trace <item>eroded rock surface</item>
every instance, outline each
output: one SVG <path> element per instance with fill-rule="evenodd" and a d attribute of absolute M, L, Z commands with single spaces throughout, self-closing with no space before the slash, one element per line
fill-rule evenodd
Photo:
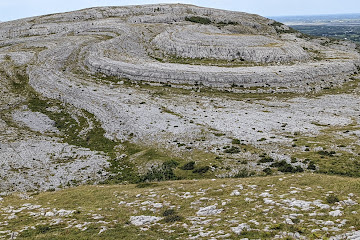
<path fill-rule="evenodd" d="M 291 157 L 299 153 L 310 152 L 336 157 L 346 154 L 357 154 L 359 113 L 360 105 L 358 89 L 359 54 L 354 43 L 330 40 L 325 38 L 309 39 L 281 24 L 260 16 L 239 12 L 234 12 L 177 4 L 161 4 L 157 5 L 95 8 L 78 11 L 23 19 L 0 24 L 0 121 L 1 191 L 46 190 L 60 186 L 102 181 L 113 175 L 103 169 L 122 161 L 116 171 L 121 172 L 126 161 L 131 163 L 136 173 L 144 173 L 161 164 L 163 159 L 150 159 L 146 163 L 147 149 L 140 150 L 131 156 L 125 154 L 129 143 L 165 150 L 181 157 L 201 151 L 201 158 L 196 157 L 197 165 L 207 165 L 196 174 L 211 173 L 213 177 L 241 176 L 241 170 L 248 169 L 260 173 L 270 166 L 272 162 L 258 164 L 264 151 L 269 156 L 262 161 L 284 161 L 300 168 L 310 167 L 311 171 L 319 170 L 319 166 L 311 165 L 302 154 L 298 163 Z M 329 139 L 345 139 L 348 146 L 332 143 L 322 144 Z M 322 138 L 319 143 L 304 138 L 314 137 L 325 133 L 332 133 Z M 329 149 L 342 152 L 332 154 Z"/>

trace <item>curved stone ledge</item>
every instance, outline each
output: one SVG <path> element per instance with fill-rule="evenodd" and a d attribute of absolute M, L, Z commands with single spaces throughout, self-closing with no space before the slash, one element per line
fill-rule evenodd
<path fill-rule="evenodd" d="M 357 70 L 354 63 L 341 61 L 331 62 L 309 63 L 297 64 L 290 66 L 268 66 L 264 67 L 260 66 L 253 67 L 225 68 L 209 66 L 199 66 L 150 62 L 142 62 L 138 64 L 117 61 L 96 55 L 96 53 L 92 52 L 85 58 L 85 64 L 91 71 L 103 73 L 108 75 L 140 81 L 145 81 L 167 83 L 167 82 L 179 84 L 201 84 L 205 86 L 216 87 L 229 87 L 234 85 L 247 87 L 256 86 L 291 87 L 304 85 L 307 82 L 318 82 L 322 80 L 330 81 L 335 81 L 343 78 Z"/>
<path fill-rule="evenodd" d="M 308 60 L 310 55 L 301 47 L 293 43 L 281 41 L 268 36 L 258 35 L 231 34 L 230 32 L 220 30 L 214 26 L 197 26 L 191 25 L 184 27 L 178 27 L 169 29 L 155 37 L 153 42 L 159 49 L 163 49 L 167 54 L 189 58 L 208 58 L 228 60 L 240 59 L 246 61 L 260 63 L 282 62 L 301 61 Z"/>

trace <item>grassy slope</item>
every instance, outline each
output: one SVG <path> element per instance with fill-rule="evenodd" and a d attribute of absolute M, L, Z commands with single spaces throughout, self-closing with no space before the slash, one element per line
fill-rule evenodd
<path fill-rule="evenodd" d="M 352 200 L 358 202 L 360 190 L 360 179 L 313 174 L 290 175 L 236 179 L 198 180 L 175 181 L 136 185 L 83 186 L 54 192 L 47 192 L 34 195 L 29 199 L 21 199 L 19 195 L 6 196 L 0 203 L 0 232 L 8 230 L 17 232 L 27 226 L 29 229 L 19 234 L 17 239 L 187 239 L 202 233 L 205 239 L 228 234 L 226 239 L 235 239 L 239 237 L 230 229 L 242 223 L 248 223 L 253 230 L 241 232 L 241 237 L 272 239 L 276 235 L 285 232 L 299 233 L 312 239 L 317 238 L 324 238 L 353 230 L 360 230 L 360 220 L 354 211 L 360 212 L 360 205 L 342 205 L 328 200 L 327 196 L 332 195 L 341 200 L 348 199 L 348 194 L 353 193 Z M 145 215 L 162 217 L 165 210 L 175 208 L 175 213 L 157 223 L 146 226 L 135 226 L 129 221 L 131 216 Z M 324 203 L 329 205 L 331 209 L 321 209 L 310 203 L 310 210 L 302 210 L 294 205 L 292 209 L 286 199 L 311 201 L 320 200 Z M 217 204 L 217 209 L 224 209 L 220 214 L 198 218 L 196 213 L 200 207 L 204 207 Z M 54 209 L 76 210 L 67 217 L 57 216 L 42 216 Z M 329 212 L 340 206 L 344 215 L 336 217 L 330 216 Z M 42 206 L 32 210 L 21 208 L 26 203 Z M 299 214 L 292 218 L 293 225 L 283 223 L 289 214 Z M 268 204 L 264 202 L 265 197 L 274 200 L 276 204 Z M 236 188 L 240 192 L 240 196 L 230 195 Z M 163 207 L 155 208 L 152 203 L 161 203 Z M 334 225 L 327 225 L 320 221 L 332 221 Z M 7 236 L 10 232 L 1 232 L 0 236 Z M 343 226 L 339 225 L 343 219 L 348 220 Z M 331 231 L 331 227 L 339 227 L 338 231 Z M 108 230 L 99 234 L 103 226 Z M 267 192 L 270 196 L 258 196 Z M 258 224 L 251 223 L 250 220 L 256 220 Z M 317 216 L 309 216 L 316 211 Z M 244 201 L 251 197 L 251 202 Z M 313 228 L 319 231 L 312 233 Z M 255 189 L 249 185 L 256 185 Z M 241 191 L 240 183 L 243 187 Z"/>

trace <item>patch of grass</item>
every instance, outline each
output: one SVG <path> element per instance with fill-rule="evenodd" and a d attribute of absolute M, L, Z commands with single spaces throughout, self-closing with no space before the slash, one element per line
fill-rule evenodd
<path fill-rule="evenodd" d="M 55 127 L 64 134 L 63 137 L 64 141 L 72 145 L 81 147 L 88 148 L 95 151 L 101 151 L 110 155 L 110 156 L 114 156 L 114 148 L 118 143 L 109 139 L 105 137 L 105 130 L 101 126 L 100 122 L 96 119 L 94 115 L 81 109 L 83 115 L 78 116 L 78 121 L 75 119 L 73 117 L 69 110 L 60 103 L 55 100 L 44 100 L 39 98 L 35 96 L 29 100 L 28 105 L 31 110 L 35 112 L 40 112 L 46 115 L 55 122 Z M 79 134 L 84 128 L 88 127 L 87 121 L 92 121 L 93 127 L 83 135 Z M 47 109 L 54 106 L 57 106 L 60 111 L 52 112 Z"/>
<path fill-rule="evenodd" d="M 227 60 L 211 58 L 190 58 L 173 55 L 166 55 L 168 56 L 159 57 L 151 56 L 156 60 L 161 62 L 178 63 L 176 64 L 196 65 L 212 66 L 225 67 L 246 67 L 259 66 L 270 65 L 272 64 L 258 63 L 247 61 L 241 57 L 235 58 L 231 60 Z M 235 85 L 234 85 L 231 87 L 239 87 Z"/>
<path fill-rule="evenodd" d="M 252 239 L 270 239 L 275 236 L 275 234 L 271 232 L 265 232 L 257 230 L 250 230 L 246 231 L 242 231 L 239 236 L 239 237 L 243 238 Z"/>
<path fill-rule="evenodd" d="M 295 212 L 299 214 L 298 219 L 293 219 L 294 225 L 283 224 L 284 216 L 294 213 L 294 209 L 289 209 L 286 205 L 267 210 L 265 218 L 263 209 L 270 205 L 264 205 L 263 198 L 254 198 L 253 202 L 246 202 L 244 198 L 259 194 L 271 189 L 272 200 L 283 204 L 283 200 L 294 198 L 307 201 L 325 200 L 325 194 L 332 190 L 334 196 L 348 196 L 349 192 L 355 194 L 354 200 L 358 201 L 357 195 L 360 191 L 360 179 L 319 174 L 301 173 L 286 178 L 279 176 L 256 177 L 239 179 L 229 178 L 210 181 L 206 179 L 193 181 L 187 180 L 159 182 L 156 188 L 146 189 L 139 189 L 135 184 L 121 185 L 91 186 L 82 186 L 51 192 L 45 192 L 34 195 L 29 199 L 23 199 L 17 194 L 3 196 L 2 207 L 12 206 L 15 211 L 23 207 L 25 203 L 37 204 L 46 209 L 63 209 L 72 210 L 81 209 L 80 213 L 64 218 L 60 216 L 41 218 L 33 217 L 29 213 L 33 212 L 40 213 L 41 209 L 25 209 L 16 213 L 17 218 L 5 220 L 9 223 L 5 228 L 18 232 L 26 226 L 35 227 L 20 233 L 18 239 L 150 239 L 189 239 L 189 234 L 197 235 L 201 232 L 222 231 L 226 234 L 231 234 L 230 239 L 246 238 L 253 239 L 270 239 L 285 232 L 297 232 L 305 238 L 312 238 L 311 230 L 319 227 L 312 221 L 313 217 L 308 216 L 309 211 L 300 208 Z M 193 202 L 202 202 L 203 206 L 208 206 L 227 201 L 226 205 L 216 206 L 225 210 L 215 217 L 206 218 L 217 224 L 203 224 L 201 229 L 194 228 L 190 233 L 182 226 L 182 221 L 190 226 L 188 218 L 195 216 L 198 209 L 193 207 Z M 343 215 L 336 218 L 342 220 L 349 220 L 336 234 L 341 234 L 351 231 L 350 225 L 356 228 L 360 225 L 357 215 L 351 213 L 355 211 L 360 212 L 360 205 L 344 206 Z M 235 234 L 229 229 L 237 224 L 229 225 L 228 220 L 239 216 L 239 210 L 247 215 L 239 219 L 243 222 L 253 219 L 261 224 L 251 226 L 251 230 L 243 231 L 240 236 Z M 130 217 L 141 215 L 164 217 L 158 223 L 150 225 L 146 232 L 142 231 L 142 226 L 135 226 L 129 223 Z M 167 203 L 165 208 L 154 211 L 149 211 L 153 206 L 141 204 L 153 201 Z M 106 232 L 98 234 L 104 223 L 91 218 L 94 214 L 104 216 L 103 221 L 108 222 Z M 74 225 L 75 220 L 77 224 L 90 223 L 84 231 L 78 230 Z M 239 196 L 229 196 L 238 187 L 240 183 L 243 187 Z M 316 219 L 325 221 L 334 220 L 327 215 L 317 215 Z M 50 225 L 53 220 L 58 218 L 63 219 L 64 225 Z M 295 188 L 301 188 L 300 192 L 290 196 L 288 192 Z M 328 233 L 320 228 L 317 235 L 324 236 Z M 183 197 L 185 193 L 191 193 L 190 199 Z M 268 225 L 269 229 L 265 232 L 263 227 Z M 322 210 L 315 208 L 325 213 L 332 210 Z M 6 216 L 0 215 L 1 222 Z M 2 214 L 9 214 L 5 210 Z M 36 227 L 39 222 L 41 227 Z M 261 205 L 265 207 L 256 207 Z"/>
<path fill-rule="evenodd" d="M 142 182 L 140 184 L 139 182 L 136 186 L 137 188 L 141 188 L 156 187 L 157 185 L 158 184 L 151 182 Z"/>
<path fill-rule="evenodd" d="M 356 153 L 360 152 L 360 148 L 357 143 L 357 138 L 351 134 L 351 131 L 356 131 L 360 129 L 355 121 L 347 126 L 335 127 L 327 127 L 321 130 L 321 133 L 315 137 L 302 137 L 298 138 L 297 145 L 300 146 L 309 146 L 309 151 L 296 153 L 293 157 L 300 159 L 312 159 L 308 161 L 308 169 L 316 171 L 320 173 L 341 175 L 353 177 L 360 177 L 360 156 Z M 342 149 L 332 150 L 327 150 L 339 145 L 343 145 L 352 150 L 351 152 Z M 311 151 L 310 149 L 315 149 L 320 147 L 324 150 L 316 151 Z"/>
<path fill-rule="evenodd" d="M 12 59 L 10 55 L 5 55 L 4 58 L 5 61 L 11 61 Z"/>

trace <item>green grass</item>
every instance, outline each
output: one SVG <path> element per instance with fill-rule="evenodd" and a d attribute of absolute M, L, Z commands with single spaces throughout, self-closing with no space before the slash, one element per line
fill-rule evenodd
<path fill-rule="evenodd" d="M 151 57 L 160 62 L 175 63 L 179 64 L 194 65 L 212 66 L 225 67 L 247 67 L 271 65 L 272 64 L 260 63 L 253 62 L 247 61 L 245 60 L 240 57 L 232 60 L 219 59 L 209 58 L 189 58 L 172 55 L 168 55 L 163 57 L 155 56 L 151 56 Z"/>
<path fill-rule="evenodd" d="M 182 239 L 188 239 L 190 235 L 195 236 L 201 231 L 198 227 L 202 227 L 203 232 L 216 231 L 223 231 L 230 234 L 229 240 L 241 237 L 269 239 L 282 232 L 298 232 L 302 235 L 309 238 L 313 236 L 312 229 L 320 228 L 310 219 L 314 218 L 325 221 L 339 219 L 348 221 L 339 232 L 332 234 L 324 229 L 316 233 L 321 238 L 350 231 L 350 226 L 354 226 L 356 231 L 360 229 L 360 223 L 352 211 L 360 211 L 360 205 L 346 206 L 342 209 L 344 215 L 334 218 L 329 216 L 327 212 L 332 210 L 316 210 L 325 215 L 309 216 L 314 210 L 307 211 L 301 210 L 295 211 L 279 206 L 270 210 L 265 214 L 264 210 L 272 205 L 265 205 L 262 197 L 255 197 L 267 190 L 273 195 L 271 199 L 279 203 L 286 199 L 294 198 L 306 201 L 320 200 L 324 203 L 336 207 L 337 201 L 347 199 L 349 193 L 355 194 L 354 199 L 358 200 L 360 189 L 360 180 L 352 178 L 314 174 L 298 174 L 291 175 L 234 179 L 200 180 L 189 181 L 189 180 L 162 182 L 139 188 L 135 185 L 82 186 L 53 192 L 47 192 L 34 195 L 29 199 L 23 199 L 16 194 L 5 196 L 0 205 L 0 210 L 11 205 L 15 210 L 21 208 L 24 203 L 37 204 L 48 211 L 58 209 L 77 210 L 72 214 L 66 217 L 56 217 L 31 216 L 29 212 L 40 213 L 40 208 L 32 210 L 24 210 L 16 214 L 17 218 L 9 219 L 6 228 L 12 231 L 18 231 L 26 226 L 36 228 L 21 232 L 18 239 L 120 239 Z M 204 220 L 208 220 L 208 223 L 195 227 L 188 218 L 196 216 L 199 207 L 209 206 L 218 203 L 217 209 L 223 208 L 223 212 L 215 216 L 206 216 Z M 145 232 L 130 223 L 130 216 L 147 215 L 165 217 L 158 224 L 154 224 Z M 231 231 L 231 227 L 235 227 L 240 223 L 248 223 L 253 230 L 245 231 L 239 236 Z M 173 210 L 166 205 L 152 212 L 147 205 L 142 203 L 147 201 L 169 203 Z M 293 219 L 294 225 L 285 225 L 283 216 L 291 213 L 303 214 Z M 240 184 L 244 187 L 240 196 L 230 196 L 231 192 Z M 81 223 L 90 222 L 86 230 L 81 231 L 74 226 Z M 49 223 L 55 218 L 60 218 L 63 222 L 53 225 Z M 101 221 L 108 222 L 106 224 L 92 218 L 93 214 L 102 216 Z M 328 197 L 329 190 L 336 197 L 336 201 Z M 193 196 L 189 198 L 181 198 L 187 191 Z M 101 226 L 107 226 L 107 230 L 99 235 Z M 8 214 L 4 211 L 0 218 L 1 223 Z M 249 223 L 250 218 L 257 221 L 259 225 Z M 253 202 L 244 201 L 246 197 L 254 198 Z M 289 194 L 293 189 L 297 189 L 299 193 Z M 229 220 L 237 220 L 239 223 L 230 223 Z M 255 189 L 248 187 L 248 185 L 256 185 Z M 128 205 L 119 202 L 133 203 Z M 5 227 L 0 226 L 0 232 Z M 221 202 L 228 202 L 224 206 Z M 266 226 L 269 230 L 263 231 Z M 182 226 L 187 223 L 187 227 Z"/>
<path fill-rule="evenodd" d="M 305 151 L 300 151 L 294 154 L 293 157 L 309 161 L 317 167 L 316 171 L 320 173 L 333 174 L 355 177 L 360 177 L 360 148 L 357 143 L 357 137 L 350 134 L 345 135 L 344 133 L 351 133 L 351 131 L 355 131 L 360 129 L 355 123 L 342 127 L 325 127 L 320 134 L 314 137 L 300 137 L 296 138 L 296 146 L 300 147 L 301 146 L 306 148 Z M 324 150 L 313 150 L 320 147 Z M 350 149 L 350 151 L 345 149 Z"/>
<path fill-rule="evenodd" d="M 94 115 L 81 109 L 82 115 L 77 116 L 77 121 L 72 115 L 68 108 L 59 102 L 55 100 L 43 100 L 38 97 L 34 97 L 29 100 L 28 105 L 31 110 L 35 112 L 40 112 L 46 115 L 55 122 L 55 127 L 64 134 L 63 137 L 64 141 L 72 145 L 91 149 L 91 150 L 104 152 L 110 155 L 110 156 L 114 156 L 114 148 L 118 143 L 109 139 L 104 136 L 105 130 L 101 127 L 101 123 L 96 119 Z M 81 131 L 89 127 L 88 121 L 91 121 L 93 127 L 83 135 L 80 135 Z M 48 108 L 55 106 L 60 110 L 55 112 L 47 110 Z"/>
<path fill-rule="evenodd" d="M 120 144 L 126 156 L 123 160 L 114 159 L 110 160 L 112 166 L 108 169 L 113 175 L 103 183 L 113 184 L 126 182 L 131 183 L 139 183 L 145 181 L 160 181 L 169 180 L 203 178 L 211 178 L 215 177 L 214 173 L 210 171 L 204 171 L 204 169 L 209 167 L 208 165 L 211 160 L 215 160 L 216 155 L 214 154 L 194 149 L 194 150 L 175 152 L 156 146 L 152 146 L 132 143 L 127 141 Z M 188 169 L 184 169 L 183 166 L 189 162 L 196 162 L 194 165 L 199 170 L 194 172 L 187 170 L 193 170 L 196 168 Z M 148 164 L 153 164 L 157 167 L 149 168 L 145 171 L 138 173 L 138 169 L 150 165 Z M 170 169 L 163 165 L 174 161 L 176 164 Z"/>

